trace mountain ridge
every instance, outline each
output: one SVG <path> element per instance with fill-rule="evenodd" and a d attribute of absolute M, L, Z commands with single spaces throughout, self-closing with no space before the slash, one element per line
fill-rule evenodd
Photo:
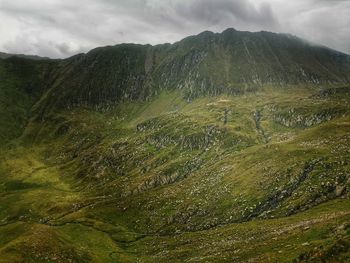
<path fill-rule="evenodd" d="M 4 59 L 12 57 L 17 57 L 30 59 L 35 60 L 45 60 L 52 59 L 48 57 L 44 57 L 36 55 L 19 54 L 14 54 L 2 52 L 0 52 L 0 59 Z"/>
<path fill-rule="evenodd" d="M 67 69 L 65 65 L 69 64 L 71 74 L 66 75 L 67 81 L 76 83 L 74 88 L 66 84 L 55 84 L 62 94 L 69 92 L 61 100 L 74 104 L 85 103 L 90 104 L 109 103 L 125 99 L 148 99 L 163 89 L 180 89 L 190 99 L 202 95 L 219 94 L 223 92 L 235 94 L 249 90 L 255 90 L 259 87 L 269 85 L 292 85 L 305 84 L 309 85 L 328 84 L 349 84 L 350 56 L 327 48 L 307 44 L 298 38 L 291 38 L 287 35 L 262 32 L 252 33 L 230 29 L 219 33 L 204 33 L 186 38 L 173 44 L 166 44 L 153 46 L 149 45 L 127 44 L 96 48 L 85 54 L 78 55 L 58 62 L 58 66 Z M 94 74 L 94 79 L 88 78 Z M 96 75 L 100 76 L 99 83 Z M 85 68 L 81 72 L 78 68 Z M 131 66 L 127 63 L 136 63 Z"/>

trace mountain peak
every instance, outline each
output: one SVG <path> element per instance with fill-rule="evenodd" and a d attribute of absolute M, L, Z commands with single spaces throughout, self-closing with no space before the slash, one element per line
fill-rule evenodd
<path fill-rule="evenodd" d="M 229 28 L 225 29 L 223 32 L 222 30 L 222 34 L 229 34 L 232 33 L 230 34 L 234 33 L 239 32 L 234 28 Z"/>
<path fill-rule="evenodd" d="M 205 31 L 204 31 L 198 34 L 197 36 L 211 36 L 215 34 L 214 32 L 207 30 Z"/>

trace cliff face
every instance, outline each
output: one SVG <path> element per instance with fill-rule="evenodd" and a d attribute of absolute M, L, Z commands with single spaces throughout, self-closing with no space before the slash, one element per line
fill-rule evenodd
<path fill-rule="evenodd" d="M 237 31 L 229 29 L 220 34 L 216 34 L 209 32 L 202 33 L 197 36 L 187 38 L 172 46 L 169 53 L 173 54 L 170 59 L 162 62 L 160 68 L 161 83 L 169 84 L 178 88 L 184 88 L 192 94 L 218 94 L 223 92 L 236 93 L 248 88 L 254 88 L 264 85 L 281 85 L 349 83 L 350 61 L 348 56 L 322 47 L 314 46 L 293 36 L 263 32 L 254 33 Z"/>

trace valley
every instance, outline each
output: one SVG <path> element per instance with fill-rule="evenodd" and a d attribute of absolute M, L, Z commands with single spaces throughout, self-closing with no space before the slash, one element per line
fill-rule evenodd
<path fill-rule="evenodd" d="M 303 60 L 308 51 L 301 51 L 297 64 L 308 63 L 309 69 L 306 79 L 298 79 L 295 66 L 289 73 L 276 71 L 274 62 L 263 68 L 267 52 L 277 52 L 274 48 L 262 49 L 252 47 L 271 41 L 283 55 L 280 41 L 287 41 L 294 53 L 305 47 L 289 37 L 270 33 L 248 33 L 229 30 L 219 35 L 204 33 L 184 40 L 172 46 L 118 46 L 99 49 L 64 60 L 34 60 L 14 57 L 0 60 L 0 93 L 5 100 L 0 101 L 0 259 L 4 262 L 323 262 L 346 262 L 350 257 L 350 89 L 347 71 L 350 67 L 349 56 L 324 49 L 318 50 L 311 47 L 317 65 L 329 53 L 335 64 L 329 70 L 311 65 L 309 59 Z M 236 64 L 224 57 L 227 40 L 237 48 L 252 49 L 247 53 L 233 53 L 243 62 Z M 261 38 L 265 34 L 269 35 L 265 42 L 254 42 L 254 38 Z M 237 76 L 255 76 L 255 78 L 237 80 Z M 339 66 L 339 75 L 331 71 Z M 255 65 L 253 70 L 246 63 Z"/>

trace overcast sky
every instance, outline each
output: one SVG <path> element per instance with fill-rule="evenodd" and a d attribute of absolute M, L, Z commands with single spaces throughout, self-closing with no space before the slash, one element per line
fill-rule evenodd
<path fill-rule="evenodd" d="M 64 58 L 81 52 L 85 52 L 97 46 L 110 45 L 127 42 L 156 44 L 177 41 L 189 35 L 197 34 L 205 30 L 220 32 L 229 27 L 239 30 L 259 31 L 263 30 L 290 33 L 350 54 L 350 0 L 0 0 L 0 52 L 33 54 L 55 58 L 59 57 Z"/>

